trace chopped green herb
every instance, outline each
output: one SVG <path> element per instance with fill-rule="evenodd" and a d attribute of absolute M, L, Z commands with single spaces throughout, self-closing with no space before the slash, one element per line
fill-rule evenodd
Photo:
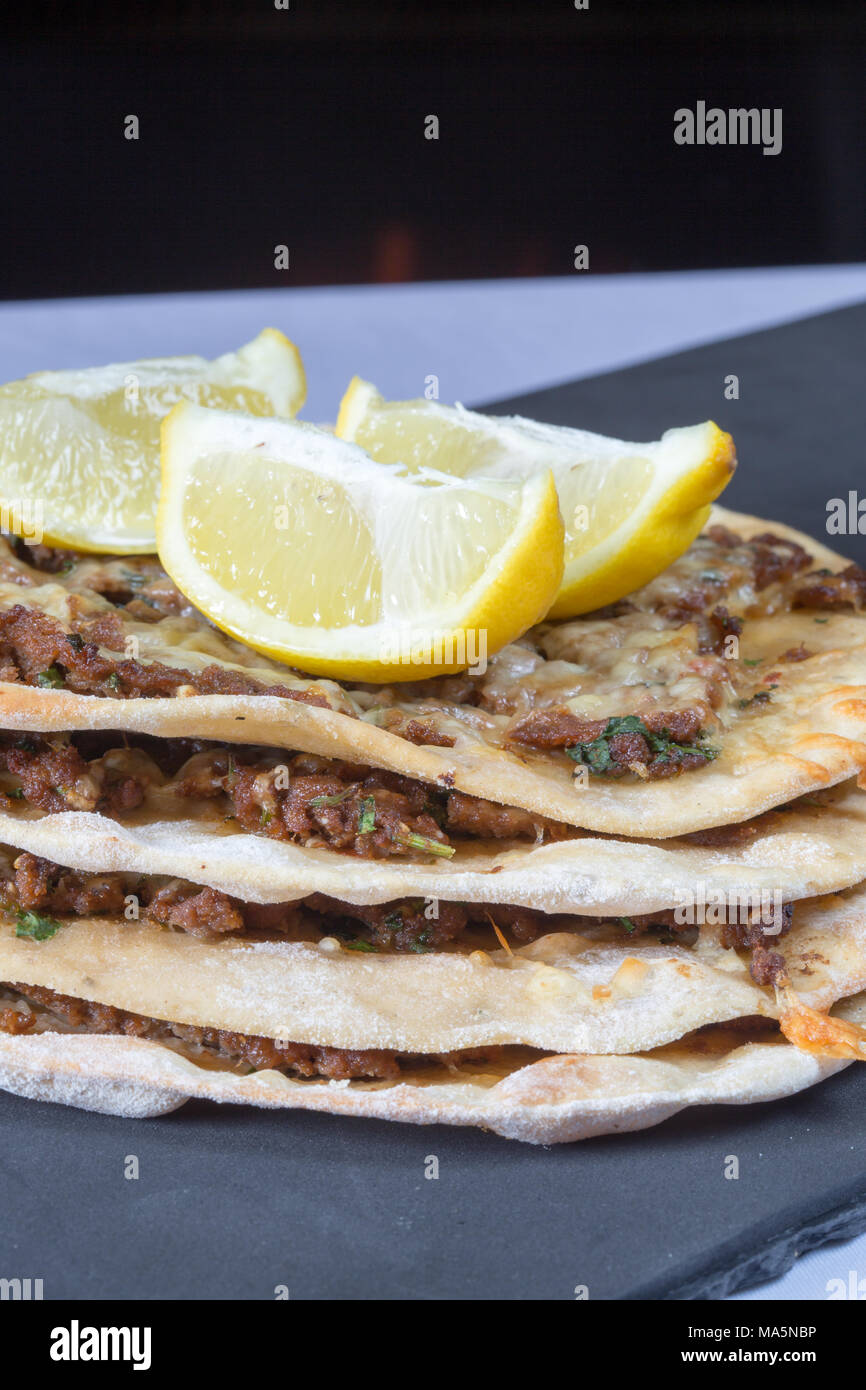
<path fill-rule="evenodd" d="M 627 917 L 620 917 L 616 919 L 625 930 L 630 933 L 636 931 L 636 927 L 633 921 Z"/>
<path fill-rule="evenodd" d="M 17 800 L 24 799 L 24 790 L 20 787 L 16 787 L 9 790 L 6 794 L 9 797 Z"/>
<path fill-rule="evenodd" d="M 419 849 L 437 856 L 450 859 L 455 853 L 455 848 L 414 832 L 406 832 L 398 831 L 393 838 L 400 844 L 408 848 Z"/>
<path fill-rule="evenodd" d="M 351 941 L 344 941 L 344 946 L 348 949 L 368 953 L 372 953 L 377 951 L 377 947 L 371 943 L 359 938 Z"/>
<path fill-rule="evenodd" d="M 768 704 L 771 700 L 771 691 L 778 688 L 777 683 L 773 683 L 766 689 L 760 690 L 750 697 L 742 699 L 738 701 L 738 708 L 744 709 L 753 704 Z"/>
<path fill-rule="evenodd" d="M 264 807 L 261 809 L 260 824 L 262 827 L 266 827 L 270 823 L 273 818 L 272 813 Z"/>
<path fill-rule="evenodd" d="M 37 685 L 41 687 L 50 688 L 60 688 L 64 686 L 65 682 L 65 674 L 57 665 L 53 665 L 37 675 Z"/>
<path fill-rule="evenodd" d="M 404 925 L 402 913 L 395 912 L 388 915 L 384 920 L 383 926 L 389 931 L 393 933 L 402 929 Z"/>
<path fill-rule="evenodd" d="M 361 798 L 358 822 L 358 834 L 363 835 L 372 832 L 376 825 L 376 804 L 373 796 Z"/>
<path fill-rule="evenodd" d="M 824 624 L 828 623 L 829 619 L 827 618 L 817 618 L 817 617 L 812 620 L 818 624 Z"/>
<path fill-rule="evenodd" d="M 120 680 L 118 673 L 114 672 L 108 676 L 107 681 L 108 686 L 115 690 L 119 688 Z"/>
<path fill-rule="evenodd" d="M 357 784 L 353 784 L 340 793 L 332 795 L 322 795 L 314 797 L 307 803 L 308 806 L 314 808 L 338 806 L 354 793 L 357 788 Z"/>
<path fill-rule="evenodd" d="M 85 644 L 83 637 L 76 633 L 69 633 L 67 636 L 67 640 L 74 651 L 79 652 L 82 650 Z"/>
<path fill-rule="evenodd" d="M 18 910 L 17 915 L 16 937 L 42 941 L 52 938 L 61 927 L 61 923 L 53 918 L 32 911 Z"/>
<path fill-rule="evenodd" d="M 745 666 L 754 667 L 760 664 L 762 660 L 761 658 L 752 659 L 744 658 L 743 663 Z"/>
<path fill-rule="evenodd" d="M 626 716 L 610 718 L 604 731 L 593 741 L 570 746 L 564 751 L 573 761 L 587 765 L 592 772 L 603 773 L 616 766 L 610 747 L 610 740 L 619 734 L 639 734 L 645 739 L 654 755 L 652 761 L 656 763 L 679 762 L 684 755 L 698 754 L 709 762 L 718 756 L 720 750 L 707 746 L 678 744 L 672 741 L 664 730 L 661 734 L 654 734 L 638 716 Z"/>
<path fill-rule="evenodd" d="M 423 932 L 413 941 L 409 945 L 409 950 L 415 953 L 429 953 L 433 948 L 428 944 L 429 936 L 428 932 Z"/>

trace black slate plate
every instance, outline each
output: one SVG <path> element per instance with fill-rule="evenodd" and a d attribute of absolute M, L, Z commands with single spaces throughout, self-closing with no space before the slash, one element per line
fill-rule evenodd
<path fill-rule="evenodd" d="M 716 1298 L 788 1268 L 796 1252 L 866 1229 L 866 1168 L 862 1140 L 866 1069 L 852 1067 L 813 1090 L 776 1104 L 693 1110 L 645 1132 L 545 1150 L 514 1144 L 480 1132 L 401 1126 L 312 1115 L 274 1114 L 192 1104 L 164 1120 L 129 1122 L 0 1095 L 0 1278 L 42 1278 L 47 1299 L 270 1299 L 282 1284 L 294 1299 L 572 1299 L 576 1285 L 587 1285 L 591 1299 Z M 637 439 L 651 438 L 670 425 L 712 417 L 736 435 L 742 468 L 724 498 L 733 507 L 775 517 L 823 536 L 827 500 L 866 483 L 862 459 L 866 306 L 858 306 L 492 406 Z M 863 537 L 841 537 L 828 542 L 863 560 Z M 724 378 L 739 375 L 740 399 L 725 401 Z M 739 1179 L 723 1176 L 729 1155 L 739 1157 Z M 139 1158 L 138 1180 L 123 1177 L 129 1155 Z M 439 1158 L 439 1179 L 424 1177 L 428 1155 Z"/>
<path fill-rule="evenodd" d="M 549 388 L 490 405 L 491 414 L 515 413 L 635 440 L 655 439 L 668 427 L 711 418 L 734 435 L 741 467 L 720 500 L 730 508 L 784 521 L 822 539 L 834 549 L 866 563 L 866 460 L 864 454 L 866 371 L 866 305 L 860 304 L 760 332 L 722 341 L 623 370 Z M 859 487 L 864 504 L 863 535 L 831 536 L 826 533 L 827 501 Z M 725 399 L 725 381 L 732 374 L 738 378 L 739 399 Z"/>

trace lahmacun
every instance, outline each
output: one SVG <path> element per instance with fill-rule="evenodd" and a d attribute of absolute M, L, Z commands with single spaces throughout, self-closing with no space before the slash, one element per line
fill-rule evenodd
<path fill-rule="evenodd" d="M 0 1049 L 0 1084 L 20 1094 L 133 1116 L 166 1113 L 190 1097 L 482 1127 L 543 1144 L 650 1125 L 689 1105 L 774 1099 L 812 1084 L 865 1054 L 858 996 L 866 987 L 866 813 L 859 785 L 866 763 L 866 574 L 798 532 L 716 507 L 705 531 L 668 569 L 607 609 L 535 627 L 467 674 L 373 684 L 307 677 L 224 635 L 189 603 L 154 557 L 93 555 L 5 540 L 0 555 Z"/>

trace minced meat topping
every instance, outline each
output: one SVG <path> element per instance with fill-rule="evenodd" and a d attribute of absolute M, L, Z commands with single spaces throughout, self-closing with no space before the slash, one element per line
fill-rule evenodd
<path fill-rule="evenodd" d="M 177 1023 L 139 1015 L 104 1004 L 64 995 L 46 988 L 15 982 L 1 987 L 6 993 L 0 1000 L 0 1031 L 22 1036 L 37 1030 L 41 1014 L 60 1021 L 71 1030 L 101 1034 L 115 1034 L 178 1044 L 207 1053 L 234 1068 L 248 1071 L 275 1070 L 304 1078 L 396 1080 L 405 1070 L 434 1065 L 456 1068 L 465 1064 L 499 1063 L 517 1049 L 495 1047 L 436 1055 L 405 1054 L 387 1050 L 339 1049 Z"/>
<path fill-rule="evenodd" d="M 703 533 L 683 556 L 647 586 L 608 608 L 567 621 L 542 624 L 492 657 L 484 674 L 377 689 L 374 714 L 381 725 L 400 733 L 407 696 L 421 703 L 423 719 L 434 725 L 443 714 L 487 740 L 525 755 L 535 750 L 584 764 L 593 776 L 659 778 L 705 766 L 718 754 L 726 719 L 745 707 L 756 708 L 769 699 L 760 675 L 738 660 L 737 639 L 750 619 L 806 608 L 861 611 L 866 608 L 866 571 L 852 565 L 837 575 L 814 569 L 808 551 L 796 542 L 768 532 L 747 540 L 716 524 Z M 807 660 L 811 654 L 802 644 L 778 657 L 785 662 Z"/>
<path fill-rule="evenodd" d="M 249 746 L 83 732 L 53 735 L 0 734 L 0 803 L 7 811 L 22 802 L 49 814 L 68 810 L 98 812 L 120 818 L 142 806 L 151 796 L 209 803 L 247 832 L 367 858 L 451 858 L 454 837 L 551 839 L 581 833 L 515 808 L 510 808 L 360 764 L 306 754 Z"/>
<path fill-rule="evenodd" d="M 270 904 L 249 903 L 213 888 L 180 879 L 128 873 L 81 872 L 29 853 L 14 853 L 0 858 L 0 907 L 17 918 L 19 933 L 43 941 L 61 929 L 61 918 L 103 916 L 145 921 L 207 939 L 234 933 L 253 939 L 319 940 L 331 936 L 351 950 L 423 953 L 444 949 L 455 943 L 492 946 L 495 940 L 510 947 L 524 945 L 551 931 L 585 930 L 588 925 L 609 925 L 611 919 L 555 914 L 513 905 L 410 898 L 372 905 L 356 905 L 317 893 L 298 901 Z M 758 905 L 720 926 L 720 943 L 727 948 L 754 952 L 765 945 L 768 934 Z M 674 908 L 622 919 L 614 923 L 629 935 L 649 931 L 671 934 L 690 933 L 691 925 L 680 921 Z M 793 907 L 784 905 L 780 922 L 771 924 L 776 939 L 791 929 Z"/>
<path fill-rule="evenodd" d="M 746 540 L 720 525 L 709 527 L 680 559 L 645 587 L 608 608 L 572 620 L 542 624 L 492 657 L 483 672 L 384 686 L 313 681 L 259 657 L 250 673 L 251 652 L 221 636 L 181 595 L 154 558 L 94 557 L 0 540 L 0 679 L 115 699 L 188 696 L 197 694 L 272 695 L 330 708 L 374 723 L 414 744 L 446 749 L 459 745 L 460 733 L 518 753 L 584 763 L 596 776 L 666 777 L 706 765 L 717 753 L 727 716 L 768 697 L 755 673 L 744 669 L 731 645 L 749 619 L 803 608 L 862 611 L 866 606 L 866 572 L 853 564 L 837 574 L 814 568 L 807 549 L 770 531 Z M 152 633 L 160 657 L 128 651 L 130 635 Z M 213 661 L 177 664 L 167 656 L 184 651 L 215 654 Z M 783 654 L 786 661 L 809 659 L 803 647 Z M 29 604 L 17 600 L 18 589 L 29 590 Z"/>
<path fill-rule="evenodd" d="M 38 918 L 58 928 L 56 917 L 111 916 L 147 920 L 206 939 L 237 932 L 254 939 L 320 940 L 324 936 L 335 937 L 351 948 L 420 953 L 441 949 L 473 927 L 482 929 L 494 944 L 497 929 L 517 945 L 528 943 L 546 931 L 570 925 L 574 919 L 547 915 L 532 909 L 494 904 L 478 904 L 409 898 L 372 906 L 358 906 L 318 894 L 299 901 L 271 904 L 249 903 L 212 888 L 179 879 L 128 873 L 76 871 L 27 852 L 13 853 L 13 858 L 0 877 L 0 906 L 31 921 Z"/>
<path fill-rule="evenodd" d="M 83 625 L 88 639 L 80 632 L 66 632 L 59 621 L 38 610 L 19 604 L 0 610 L 0 679 L 118 699 L 169 697 L 185 694 L 272 695 L 330 708 L 328 697 L 314 689 L 298 689 L 275 683 L 269 684 L 214 662 L 197 671 L 156 661 L 146 662 L 104 654 L 116 642 L 123 651 L 125 634 L 108 629 L 104 617 Z"/>

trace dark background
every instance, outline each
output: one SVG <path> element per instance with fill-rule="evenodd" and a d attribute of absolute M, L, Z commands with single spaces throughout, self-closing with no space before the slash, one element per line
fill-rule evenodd
<path fill-rule="evenodd" d="M 274 0 L 120 0 L 114 4 L 66 0 L 7 0 L 0 23 L 0 298 L 210 288 L 572 273 L 575 243 L 590 247 L 590 273 L 866 260 L 866 5 L 808 0 L 658 0 L 590 0 L 589 11 L 575 11 L 572 0 L 507 3 L 291 0 L 289 10 L 275 10 Z M 682 147 L 673 143 L 673 111 L 702 99 L 710 105 L 783 108 L 783 150 L 773 158 L 754 146 Z M 275 245 L 289 245 L 290 270 L 274 269 Z M 440 117 L 439 141 L 423 138 L 427 114 Z M 124 139 L 124 117 L 138 115 L 140 139 Z"/>

